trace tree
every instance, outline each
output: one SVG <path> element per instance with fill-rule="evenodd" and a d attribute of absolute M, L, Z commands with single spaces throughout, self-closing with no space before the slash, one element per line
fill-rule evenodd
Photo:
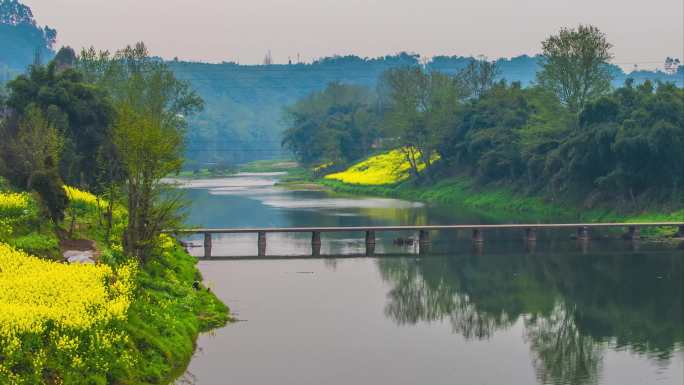
<path fill-rule="evenodd" d="M 283 134 L 283 146 L 287 148 L 294 154 L 298 161 L 306 165 L 317 165 L 332 163 L 338 166 L 345 165 L 368 155 L 374 142 L 378 135 L 378 117 L 376 105 L 376 95 L 367 87 L 352 85 L 346 85 L 334 82 L 329 84 L 322 92 L 315 92 L 286 109 L 285 114 L 290 126 Z"/>
<path fill-rule="evenodd" d="M 536 77 L 539 84 L 554 91 L 565 105 L 574 113 L 579 113 L 584 107 L 587 102 L 608 92 L 612 88 L 610 84 L 612 77 L 609 71 L 608 62 L 613 57 L 610 51 L 612 45 L 607 40 L 605 35 L 596 27 L 580 25 L 575 29 L 562 28 L 558 34 L 550 37 L 542 43 L 543 52 L 542 57 L 542 69 Z"/>
<path fill-rule="evenodd" d="M 462 86 L 470 96 L 478 98 L 483 94 L 494 86 L 496 82 L 496 78 L 499 76 L 500 72 L 498 67 L 496 61 L 488 61 L 485 57 L 480 57 L 477 59 L 471 59 L 466 68 L 457 73 L 457 78 L 461 83 Z"/>
<path fill-rule="evenodd" d="M 14 116 L 0 125 L 0 135 L 3 139 L 0 143 L 0 174 L 8 178 L 14 185 L 23 189 L 37 191 L 41 197 L 50 218 L 56 223 L 60 222 L 63 218 L 63 212 L 68 203 L 57 167 L 63 141 L 58 131 L 46 120 L 38 106 L 32 105 L 26 109 L 24 116 Z"/>
<path fill-rule="evenodd" d="M 171 71 L 164 63 L 150 57 L 147 49 L 142 42 L 133 47 L 129 46 L 112 56 L 105 52 L 95 55 L 81 56 L 79 66 L 96 69 L 88 74 L 95 83 L 107 88 L 115 106 L 115 121 L 111 140 L 119 159 L 124 177 L 124 191 L 127 199 L 128 221 L 124 236 L 124 248 L 127 255 L 138 258 L 142 263 L 147 263 L 155 249 L 161 231 L 179 224 L 179 212 L 183 203 L 179 194 L 169 189 L 162 179 L 172 173 L 180 171 L 183 163 L 183 148 L 186 125 L 186 116 L 201 109 L 203 103 L 186 82 L 177 80 Z"/>
<path fill-rule="evenodd" d="M 0 144 L 0 155 L 5 166 L 2 173 L 17 186 L 31 190 L 33 176 L 35 172 L 43 170 L 53 165 L 59 158 L 63 141 L 57 130 L 47 121 L 38 107 L 31 105 L 23 116 L 13 117 L 0 127 L 0 133 L 4 139 Z"/>
<path fill-rule="evenodd" d="M 464 94 L 456 79 L 445 74 L 436 71 L 427 73 L 418 66 L 389 70 L 384 73 L 379 84 L 379 93 L 383 99 L 382 104 L 386 111 L 384 115 L 384 133 L 397 147 L 403 151 L 414 176 L 418 176 L 422 170 L 431 166 L 433 156 L 442 146 L 458 115 L 459 103 Z"/>
<path fill-rule="evenodd" d="M 97 178 L 95 164 L 99 148 L 107 139 L 113 120 L 113 111 L 112 106 L 104 90 L 91 84 L 86 83 L 78 69 L 68 68 L 69 50 L 65 48 L 60 56 L 60 62 L 53 61 L 46 66 L 32 66 L 27 74 L 19 76 L 8 84 L 9 93 L 7 105 L 18 114 L 25 114 L 29 108 L 37 107 L 50 125 L 57 129 L 64 140 L 63 154 L 60 158 L 60 173 L 63 179 L 74 185 L 84 185 L 94 190 Z"/>

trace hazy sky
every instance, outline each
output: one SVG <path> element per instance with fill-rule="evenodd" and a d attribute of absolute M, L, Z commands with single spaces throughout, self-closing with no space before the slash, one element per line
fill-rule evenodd
<path fill-rule="evenodd" d="M 354 54 L 373 57 L 403 51 L 415 52 L 425 56 L 440 54 L 477 55 L 482 54 L 492 58 L 539 53 L 540 41 L 563 26 L 574 26 L 580 23 L 594 24 L 604 31 L 614 46 L 615 62 L 630 69 L 635 62 L 642 68 L 659 67 L 666 56 L 684 57 L 684 0 L 352 0 L 23 0 L 33 9 L 39 23 L 58 28 L 59 43 L 77 48 L 93 45 L 97 48 L 113 50 L 141 39 L 147 43 L 153 54 L 165 57 L 214 62 L 235 61 L 242 63 L 260 63 L 269 48 L 276 63 L 283 63 L 300 53 L 304 61 L 335 54 Z"/>

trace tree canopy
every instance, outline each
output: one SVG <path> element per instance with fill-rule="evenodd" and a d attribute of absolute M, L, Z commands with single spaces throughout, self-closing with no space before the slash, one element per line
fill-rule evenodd
<path fill-rule="evenodd" d="M 606 36 L 597 27 L 580 25 L 576 29 L 562 28 L 557 35 L 552 35 L 542 43 L 542 68 L 537 77 L 539 84 L 554 91 L 562 102 L 573 112 L 580 112 L 588 101 L 604 94 L 610 90 L 612 77 L 608 63 L 613 56 L 610 51 L 612 45 L 607 40 Z"/>

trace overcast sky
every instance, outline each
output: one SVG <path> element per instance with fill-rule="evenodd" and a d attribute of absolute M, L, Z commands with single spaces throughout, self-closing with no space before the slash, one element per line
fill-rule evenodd
<path fill-rule="evenodd" d="M 230 0 L 24 0 L 33 10 L 39 23 L 58 29 L 59 44 L 78 48 L 86 46 L 112 50 L 140 40 L 147 42 L 153 54 L 165 57 L 209 62 L 236 61 L 243 63 L 259 63 L 270 49 L 275 63 L 283 63 L 299 54 L 304 61 L 336 54 L 353 54 L 372 57 L 404 51 L 416 52 L 424 56 L 445 55 L 484 55 L 493 58 L 539 53 L 540 41 L 563 26 L 574 26 L 580 23 L 594 24 L 604 31 L 614 45 L 615 63 L 629 69 L 636 63 L 642 68 L 661 67 L 665 56 L 684 57 L 684 1 L 679 0 Z"/>

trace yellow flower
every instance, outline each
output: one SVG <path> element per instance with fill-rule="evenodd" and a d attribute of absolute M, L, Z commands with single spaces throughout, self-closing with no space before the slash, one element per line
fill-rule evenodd
<path fill-rule="evenodd" d="M 0 217 L 10 217 L 22 215 L 27 209 L 28 211 L 31 201 L 31 196 L 27 193 L 6 193 L 0 192 Z"/>
<path fill-rule="evenodd" d="M 375 185 L 394 184 L 409 178 L 410 174 L 410 164 L 407 160 L 403 151 L 398 149 L 371 157 L 366 160 L 356 164 L 342 172 L 326 175 L 325 179 L 337 180 L 348 184 L 367 185 Z M 419 172 L 425 167 L 423 163 L 419 161 Z M 433 155 L 432 160 L 440 159 L 437 155 Z"/>
<path fill-rule="evenodd" d="M 101 208 L 105 208 L 107 206 L 107 202 L 105 200 L 101 199 L 98 200 L 98 197 L 91 193 L 84 191 L 78 189 L 73 187 L 64 185 L 63 187 L 65 191 L 70 202 L 84 204 L 82 205 L 97 207 L 99 203 Z"/>
<path fill-rule="evenodd" d="M 73 329 L 84 330 L 99 322 L 122 317 L 130 304 L 133 288 L 133 266 L 126 266 L 115 272 L 107 265 L 68 265 L 44 260 L 30 256 L 0 242 L 0 338 L 16 335 L 26 332 L 42 332 L 48 322 Z"/>

